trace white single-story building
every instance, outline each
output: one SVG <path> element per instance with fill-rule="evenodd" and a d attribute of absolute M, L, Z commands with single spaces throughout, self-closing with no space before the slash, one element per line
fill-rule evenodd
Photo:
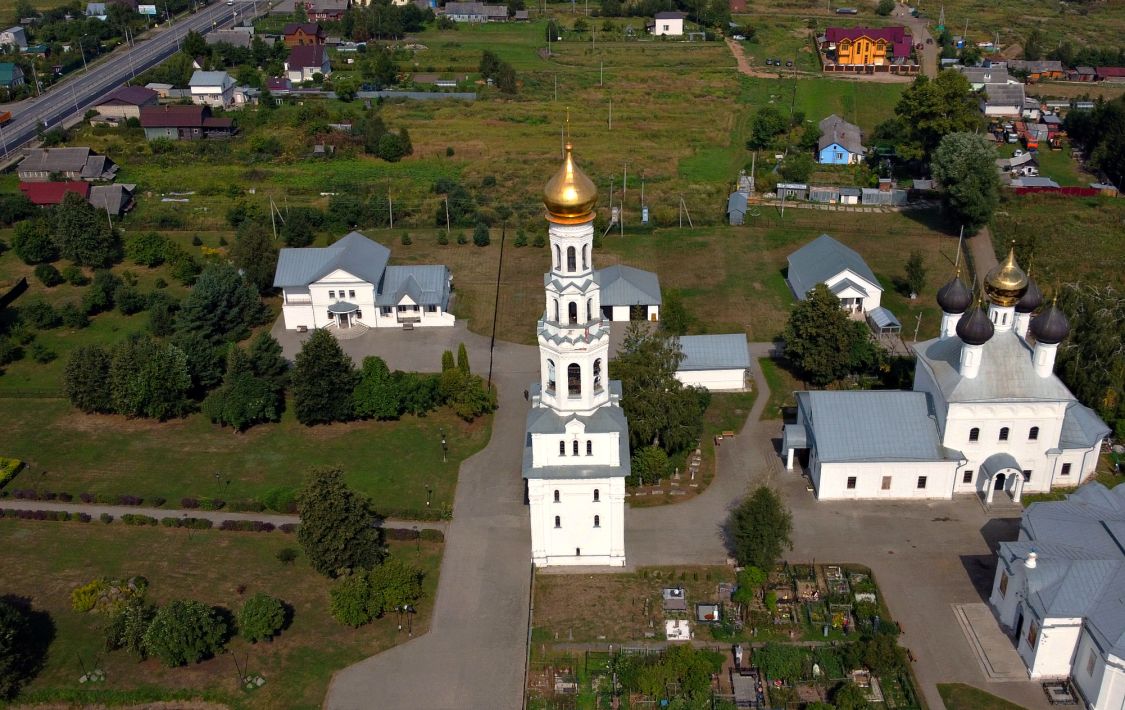
<path fill-rule="evenodd" d="M 613 322 L 623 322 L 634 320 L 658 321 L 661 301 L 661 293 L 658 276 L 654 273 L 623 265 L 615 265 L 594 272 L 594 277 L 600 288 L 600 303 L 604 317 Z"/>
<path fill-rule="evenodd" d="M 791 254 L 788 258 L 787 282 L 797 300 L 805 300 L 808 292 L 822 282 L 840 299 L 842 307 L 853 313 L 867 313 L 880 307 L 882 287 L 870 268 L 859 254 L 826 234 L 821 236 Z"/>
<path fill-rule="evenodd" d="M 440 265 L 387 266 L 390 250 L 354 230 L 329 247 L 287 248 L 281 250 L 273 286 L 283 289 L 283 315 L 286 329 L 290 330 L 398 327 L 453 326 L 456 318 L 448 311 L 452 287 L 452 277 L 447 267 Z"/>
<path fill-rule="evenodd" d="M 655 36 L 682 36 L 684 33 L 684 21 L 687 17 L 686 13 L 673 11 L 663 11 L 655 14 L 654 21 L 650 29 L 651 34 Z"/>
<path fill-rule="evenodd" d="M 1000 543 L 997 566 L 990 602 L 1003 629 L 1010 635 L 1031 679 L 1069 679 L 1090 710 L 1118 710 L 1125 706 L 1125 554 L 1125 487 L 1109 489 L 1097 482 L 1080 488 L 1063 501 L 1035 502 L 1024 511 L 1017 541 Z"/>
<path fill-rule="evenodd" d="M 676 378 L 686 386 L 700 386 L 712 391 L 738 391 L 746 389 L 747 372 L 751 366 L 747 339 L 745 333 L 710 335 L 680 336 L 678 340 L 684 356 L 675 374 Z"/>

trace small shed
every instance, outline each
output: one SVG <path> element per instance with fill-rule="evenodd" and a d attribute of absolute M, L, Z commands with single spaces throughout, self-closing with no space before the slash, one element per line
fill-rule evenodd
<path fill-rule="evenodd" d="M 836 204 L 839 200 L 840 194 L 838 188 L 830 186 L 810 186 L 808 199 L 812 202 L 831 204 Z"/>
<path fill-rule="evenodd" d="M 861 188 L 861 201 L 864 206 L 878 206 L 891 204 L 891 193 L 888 191 L 884 191 L 877 188 Z"/>
<path fill-rule="evenodd" d="M 743 225 L 745 214 L 747 210 L 748 194 L 741 192 L 734 192 L 729 195 L 728 201 L 727 214 L 730 225 Z"/>
<path fill-rule="evenodd" d="M 776 193 L 780 198 L 787 199 L 799 199 L 804 200 L 808 198 L 808 185 L 801 183 L 778 183 L 776 186 Z"/>
<path fill-rule="evenodd" d="M 859 204 L 860 198 L 862 193 L 860 188 L 850 187 L 841 187 L 839 190 L 839 203 L 847 205 L 855 205 Z"/>
<path fill-rule="evenodd" d="M 901 324 L 894 314 L 885 307 L 880 306 L 867 312 L 867 319 L 873 331 L 880 336 L 897 335 L 901 333 Z"/>
<path fill-rule="evenodd" d="M 700 386 L 712 391 L 739 391 L 745 389 L 746 372 L 751 367 L 747 338 L 744 333 L 732 334 L 685 336 L 679 337 L 679 344 L 684 356 L 675 374 L 676 378 L 686 386 Z"/>
<path fill-rule="evenodd" d="M 604 317 L 614 322 L 635 320 L 658 321 L 661 301 L 661 293 L 658 276 L 654 273 L 623 265 L 616 265 L 594 272 L 594 280 L 600 285 L 601 295 L 601 305 Z"/>

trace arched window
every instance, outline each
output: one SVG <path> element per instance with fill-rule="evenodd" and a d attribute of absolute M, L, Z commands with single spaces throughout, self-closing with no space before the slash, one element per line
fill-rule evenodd
<path fill-rule="evenodd" d="M 559 516 L 555 516 L 554 521 L 554 527 L 557 528 L 561 528 L 561 517 Z"/>
<path fill-rule="evenodd" d="M 979 440 L 980 428 L 975 427 L 970 430 L 969 435 L 969 442 L 975 442 Z"/>
<path fill-rule="evenodd" d="M 593 501 L 596 502 L 600 502 L 600 493 L 599 489 L 594 489 L 593 494 Z"/>
<path fill-rule="evenodd" d="M 559 303 L 557 299 L 553 299 L 554 309 L 554 322 L 558 322 L 560 318 L 560 310 Z"/>
<path fill-rule="evenodd" d="M 599 358 L 594 361 L 593 368 L 593 386 L 595 391 L 601 390 L 602 386 L 601 382 L 602 378 L 602 360 Z"/>
<path fill-rule="evenodd" d="M 565 445 L 565 441 L 560 441 L 559 444 L 559 455 L 562 456 L 566 456 L 565 452 L 566 450 Z"/>
<path fill-rule="evenodd" d="M 586 321 L 589 322 L 593 320 L 592 311 L 592 299 L 587 299 L 586 304 Z"/>
<path fill-rule="evenodd" d="M 595 514 L 594 519 L 594 525 L 595 529 L 600 527 L 600 516 Z"/>
<path fill-rule="evenodd" d="M 562 266 L 561 251 L 559 246 L 555 245 L 555 251 L 554 249 L 555 257 L 555 267 L 558 271 Z"/>
<path fill-rule="evenodd" d="M 569 323 L 573 325 L 578 323 L 578 311 L 577 302 L 571 301 L 568 305 L 568 313 Z"/>
<path fill-rule="evenodd" d="M 576 456 L 579 455 L 579 443 L 576 439 L 572 443 L 572 455 Z"/>
<path fill-rule="evenodd" d="M 592 455 L 592 441 L 587 439 L 586 444 L 586 453 L 587 457 Z"/>
<path fill-rule="evenodd" d="M 567 248 L 567 266 L 568 272 L 574 272 L 577 270 L 576 263 L 576 251 L 575 247 L 571 246 Z"/>
<path fill-rule="evenodd" d="M 573 397 L 580 397 L 582 393 L 581 390 L 581 367 L 577 363 L 573 363 L 568 366 L 568 396 Z"/>
<path fill-rule="evenodd" d="M 1001 427 L 999 435 L 999 441 L 1007 441 L 1009 437 L 1009 427 Z"/>
<path fill-rule="evenodd" d="M 589 245 L 584 245 L 582 249 L 582 266 L 583 270 L 589 269 Z"/>
<path fill-rule="evenodd" d="M 560 503 L 560 491 L 556 489 L 553 493 L 554 502 L 558 503 L 559 501 Z"/>
<path fill-rule="evenodd" d="M 553 394 L 556 387 L 556 367 L 554 361 L 548 358 L 547 363 L 547 389 L 549 393 Z"/>
<path fill-rule="evenodd" d="M 1034 426 L 1029 429 L 1029 437 L 1028 435 L 1029 440 L 1037 440 L 1039 433 L 1039 427 Z"/>

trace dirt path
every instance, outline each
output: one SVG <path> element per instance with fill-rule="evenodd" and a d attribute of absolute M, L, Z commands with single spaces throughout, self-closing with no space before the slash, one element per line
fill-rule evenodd
<path fill-rule="evenodd" d="M 991 234 L 987 226 L 983 226 L 974 236 L 967 238 L 967 246 L 972 258 L 976 284 L 979 290 L 983 288 L 983 281 L 988 272 L 999 263 L 996 254 Z"/>
<path fill-rule="evenodd" d="M 726 37 L 725 41 L 737 62 L 738 71 L 747 76 L 771 79 L 778 79 L 778 71 L 770 72 L 755 69 L 751 63 L 752 57 L 747 57 L 741 44 L 735 40 Z"/>

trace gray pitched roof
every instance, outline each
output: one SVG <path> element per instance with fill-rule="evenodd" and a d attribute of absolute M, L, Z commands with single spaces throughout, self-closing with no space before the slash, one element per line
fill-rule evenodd
<path fill-rule="evenodd" d="M 1033 569 L 1023 568 L 1027 581 L 1027 601 L 1041 618 L 1083 617 L 1086 627 L 1103 649 L 1125 658 L 1125 599 L 1120 592 L 1125 586 L 1125 487 L 1110 489 L 1099 483 L 1091 483 L 1080 488 L 1063 501 L 1032 503 L 1024 513 L 1021 525 L 1024 540 L 1000 543 L 1000 560 L 1008 570 L 1023 562 L 1032 550 L 1038 554 L 1038 563 Z"/>
<path fill-rule="evenodd" d="M 296 287 L 307 286 L 337 269 L 341 269 L 374 285 L 380 284 L 390 255 L 389 249 L 369 239 L 363 234 L 353 231 L 329 247 L 283 248 L 280 252 L 274 282 L 274 287 Z"/>
<path fill-rule="evenodd" d="M 96 185 L 91 187 L 88 202 L 98 210 L 108 210 L 110 213 L 120 215 L 132 200 L 135 185 L 113 184 L 109 185 Z"/>
<path fill-rule="evenodd" d="M 658 305 L 662 302 L 659 280 L 655 273 L 623 265 L 615 265 L 594 272 L 594 278 L 600 288 L 600 301 L 602 306 Z"/>
<path fill-rule="evenodd" d="M 27 156 L 19 165 L 19 172 L 81 172 L 84 178 L 88 172 L 91 177 L 96 177 L 115 166 L 108 158 L 95 154 L 89 147 L 59 147 L 61 148 L 29 149 Z"/>
<path fill-rule="evenodd" d="M 1011 78 L 1006 68 L 994 66 L 984 67 L 974 67 L 962 66 L 957 68 L 966 78 L 972 84 L 1004 84 L 1009 82 Z"/>
<path fill-rule="evenodd" d="M 684 356 L 677 370 L 684 371 L 745 368 L 751 367 L 747 340 L 745 333 L 733 334 L 679 336 L 679 344 Z"/>
<path fill-rule="evenodd" d="M 396 305 L 406 296 L 420 306 L 438 305 L 445 311 L 449 297 L 449 269 L 442 265 L 404 265 L 386 267 L 382 281 L 379 286 L 375 305 L 384 306 Z"/>
<path fill-rule="evenodd" d="M 987 97 L 986 104 L 990 106 L 1013 106 L 1017 108 L 1022 108 L 1024 97 L 1024 86 L 1021 84 L 989 83 L 984 85 L 983 90 Z"/>
<path fill-rule="evenodd" d="M 921 461 L 946 461 L 945 451 L 940 442 L 936 420 L 932 413 L 928 395 L 922 392 L 869 390 L 865 391 L 813 391 L 797 392 L 798 422 L 804 425 L 820 460 L 824 462 Z"/>
<path fill-rule="evenodd" d="M 522 477 L 529 479 L 578 479 L 624 477 L 630 475 L 631 467 L 629 444 L 628 424 L 623 411 L 619 406 L 604 406 L 598 409 L 591 416 L 563 415 L 545 406 L 534 406 L 529 410 L 526 421 L 526 429 L 522 465 Z M 587 432 L 595 433 L 618 432 L 620 466 L 582 465 L 583 457 L 578 457 L 579 465 L 532 467 L 532 434 L 565 434 L 566 424 L 573 420 L 580 420 L 585 426 Z M 609 381 L 611 397 L 620 397 L 620 381 Z"/>
<path fill-rule="evenodd" d="M 1102 439 L 1109 435 L 1111 430 L 1093 410 L 1075 401 L 1067 405 L 1060 436 L 1059 449 L 1087 449 L 1093 447 Z"/>
<path fill-rule="evenodd" d="M 837 296 L 849 288 L 852 288 L 861 294 L 866 297 L 868 294 L 867 290 L 853 280 L 846 278 L 844 278 L 832 285 L 829 290 Z"/>
<path fill-rule="evenodd" d="M 198 70 L 194 72 L 189 81 L 189 87 L 210 87 L 217 86 L 225 88 L 233 86 L 234 81 L 226 71 L 208 71 Z"/>
<path fill-rule="evenodd" d="M 819 126 L 821 133 L 818 145 L 820 151 L 833 144 L 839 144 L 853 154 L 863 155 L 867 150 L 862 144 L 862 135 L 859 127 L 846 121 L 835 113 L 820 121 Z"/>
<path fill-rule="evenodd" d="M 732 192 L 729 197 L 727 210 L 728 214 L 733 212 L 746 213 L 748 204 L 747 200 L 748 196 L 746 193 L 738 192 Z"/>
<path fill-rule="evenodd" d="M 1035 372 L 1032 361 L 1032 349 L 1012 331 L 997 333 L 983 345 L 979 375 L 973 379 L 963 378 L 958 371 L 962 341 L 956 337 L 924 341 L 913 346 L 920 366 L 927 368 L 948 402 L 971 402 L 994 401 L 998 402 L 1041 401 L 1071 402 L 1075 398 L 1056 375 L 1041 377 Z"/>
<path fill-rule="evenodd" d="M 822 235 L 789 255 L 788 260 L 789 265 L 787 278 L 797 297 L 802 300 L 812 288 L 845 270 L 849 270 L 859 277 L 867 281 L 880 290 L 882 289 L 876 277 L 859 254 L 826 234 Z"/>

